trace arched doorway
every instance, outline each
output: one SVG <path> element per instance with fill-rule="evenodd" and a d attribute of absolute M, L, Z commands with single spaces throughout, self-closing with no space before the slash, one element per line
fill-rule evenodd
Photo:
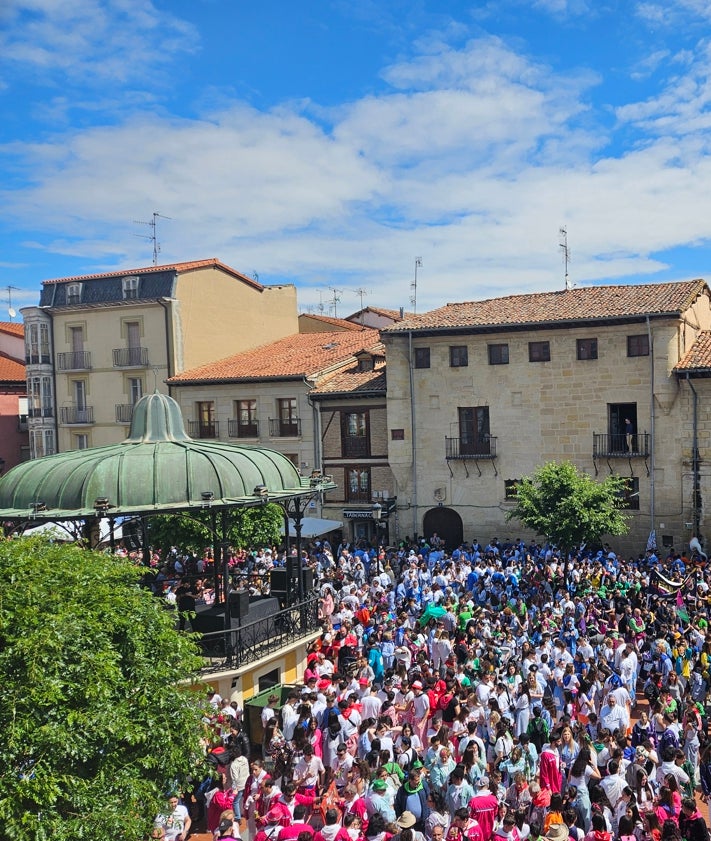
<path fill-rule="evenodd" d="M 423 536 L 428 540 L 435 532 L 445 542 L 445 546 L 450 552 L 461 545 L 463 541 L 463 525 L 461 517 L 455 510 L 441 506 L 429 510 L 425 515 L 423 521 Z"/>

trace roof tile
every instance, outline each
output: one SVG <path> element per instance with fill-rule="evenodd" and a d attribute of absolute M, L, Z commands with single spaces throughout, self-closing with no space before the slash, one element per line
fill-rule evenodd
<path fill-rule="evenodd" d="M 703 331 L 699 335 L 690 349 L 678 363 L 673 370 L 679 373 L 689 372 L 707 369 L 711 370 L 711 331 Z"/>
<path fill-rule="evenodd" d="M 24 337 L 24 324 L 21 322 L 0 322 L 0 332 L 2 332 L 17 336 Z"/>
<path fill-rule="evenodd" d="M 351 358 L 357 351 L 371 348 L 379 343 L 379 331 L 370 329 L 356 331 L 337 331 L 295 334 L 269 344 L 211 363 L 184 372 L 171 378 L 169 382 L 174 385 L 189 384 L 216 381 L 230 381 L 308 377 Z"/>
<path fill-rule="evenodd" d="M 26 382 L 26 368 L 24 364 L 2 354 L 0 354 L 0 381 L 7 382 Z"/>
<path fill-rule="evenodd" d="M 256 288 L 261 289 L 265 288 L 262 284 L 223 263 L 216 258 L 202 260 L 182 262 L 165 265 L 128 269 L 102 273 L 60 278 L 42 281 L 44 285 L 48 284 L 63 283 L 69 281 L 77 281 L 101 279 L 132 275 L 141 275 L 167 271 L 186 272 L 212 266 L 220 268 L 226 272 Z"/>
<path fill-rule="evenodd" d="M 560 291 L 509 296 L 478 301 L 448 304 L 432 311 L 411 317 L 383 329 L 385 334 L 416 330 L 444 330 L 454 328 L 504 328 L 517 325 L 551 324 L 598 319 L 619 318 L 649 315 L 676 314 L 687 308 L 696 297 L 708 288 L 703 279 L 689 281 L 657 284 L 581 287 Z"/>
<path fill-rule="evenodd" d="M 384 396 L 386 392 L 386 364 L 384 359 L 375 363 L 373 370 L 369 371 L 359 371 L 357 363 L 340 370 L 326 377 L 310 393 L 315 396 L 333 394 L 352 394 L 356 395 L 360 392 L 381 392 Z"/>

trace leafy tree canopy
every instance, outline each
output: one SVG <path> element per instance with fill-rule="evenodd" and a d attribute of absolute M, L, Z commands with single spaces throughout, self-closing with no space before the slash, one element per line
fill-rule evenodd
<path fill-rule="evenodd" d="M 151 517 L 147 523 L 149 545 L 160 548 L 165 552 L 172 546 L 201 553 L 207 546 L 214 546 L 217 539 L 213 531 L 213 513 L 208 510 L 201 510 L 189 515 L 181 514 L 162 515 Z M 260 546 L 270 546 L 280 540 L 280 530 L 284 522 L 282 509 L 273 503 L 249 508 L 233 508 L 226 511 L 226 534 L 229 545 L 235 548 L 250 548 Z M 218 536 L 222 535 L 221 512 L 217 511 L 214 524 Z"/>
<path fill-rule="evenodd" d="M 166 790 L 194 770 L 199 755 L 200 693 L 181 683 L 197 672 L 201 662 L 189 637 L 174 631 L 174 618 L 149 593 L 137 586 L 137 570 L 127 560 L 35 538 L 0 542 L 0 686 L 0 822 L 3 838 L 105 841 L 112 838 L 143 839 L 155 815 L 165 806 Z"/>
<path fill-rule="evenodd" d="M 532 476 L 523 478 L 517 487 L 516 506 L 507 516 L 507 520 L 517 519 L 540 535 L 548 538 L 560 547 L 570 549 L 583 543 L 597 542 L 603 535 L 621 535 L 627 532 L 627 519 L 621 509 L 624 503 L 623 495 L 626 479 L 616 476 L 609 476 L 599 483 L 586 473 L 582 473 L 570 462 L 566 461 L 561 463 L 549 462 L 539 467 Z"/>

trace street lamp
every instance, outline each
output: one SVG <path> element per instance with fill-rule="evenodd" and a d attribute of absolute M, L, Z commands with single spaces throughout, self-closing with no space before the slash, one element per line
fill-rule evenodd
<path fill-rule="evenodd" d="M 372 505 L 372 515 L 373 519 L 376 523 L 376 526 L 381 524 L 380 523 L 382 515 L 382 505 L 377 502 Z"/>

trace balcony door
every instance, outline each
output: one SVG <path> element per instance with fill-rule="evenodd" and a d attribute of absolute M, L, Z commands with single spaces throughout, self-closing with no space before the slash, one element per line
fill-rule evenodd
<path fill-rule="evenodd" d="M 280 433 L 280 437 L 294 437 L 298 436 L 298 425 L 297 402 L 296 398 L 278 399 L 278 406 Z"/>
<path fill-rule="evenodd" d="M 490 435 L 489 406 L 480 406 L 478 407 L 462 407 L 458 408 L 459 421 L 460 455 L 489 455 L 491 450 Z"/>
<path fill-rule="evenodd" d="M 638 431 L 637 422 L 637 403 L 616 403 L 608 405 L 608 422 L 610 439 L 609 446 L 609 452 L 618 453 L 637 451 L 636 440 Z M 631 425 L 631 434 L 629 434 L 628 421 Z"/>
<path fill-rule="evenodd" d="M 211 401 L 202 401 L 197 404 L 199 435 L 200 438 L 216 438 L 215 402 Z"/>

